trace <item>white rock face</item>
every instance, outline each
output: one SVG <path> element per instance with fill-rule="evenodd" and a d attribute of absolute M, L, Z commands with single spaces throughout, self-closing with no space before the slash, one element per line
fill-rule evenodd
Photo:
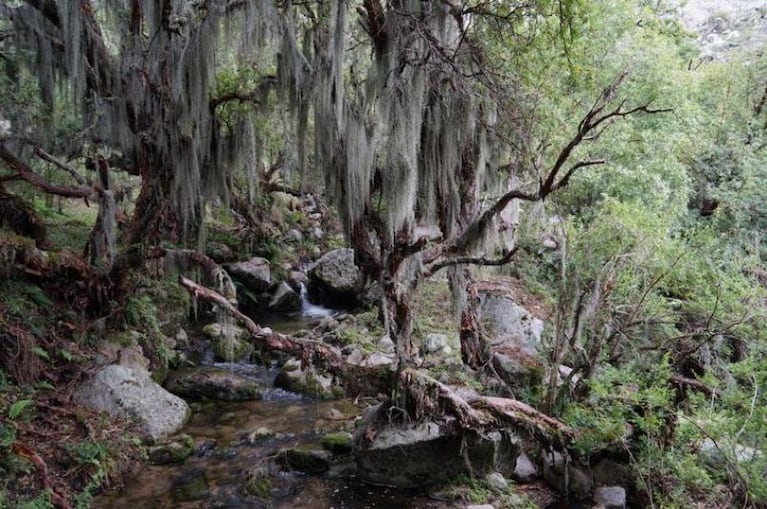
<path fill-rule="evenodd" d="M 103 411 L 111 416 L 129 418 L 139 422 L 144 432 L 154 440 L 163 438 L 176 432 L 183 426 L 190 414 L 190 409 L 184 400 L 168 392 L 151 379 L 149 372 L 139 366 L 126 366 L 114 364 L 100 369 L 93 378 L 83 383 L 74 393 L 74 402 L 97 411 Z"/>
<path fill-rule="evenodd" d="M 701 49 L 701 56 L 705 58 L 726 58 L 728 53 L 738 49 L 747 50 L 756 50 L 767 44 L 767 4 L 762 0 L 689 0 L 680 7 L 680 19 L 685 28 L 698 34 L 698 44 Z"/>

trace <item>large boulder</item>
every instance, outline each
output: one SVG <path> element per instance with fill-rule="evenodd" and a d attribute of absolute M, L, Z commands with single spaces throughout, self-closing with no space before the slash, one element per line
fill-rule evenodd
<path fill-rule="evenodd" d="M 224 369 L 209 367 L 191 368 L 173 373 L 166 382 L 166 388 L 173 393 L 187 399 L 210 399 L 228 401 L 244 401 L 261 399 L 262 389 L 257 382 L 248 379 L 230 371 Z"/>
<path fill-rule="evenodd" d="M 176 432 L 183 426 L 190 414 L 189 406 L 180 398 L 172 394 L 153 381 L 148 371 L 139 365 L 125 365 L 113 364 L 102 368 L 92 377 L 84 382 L 74 393 L 74 401 L 82 406 L 105 412 L 114 417 L 121 417 L 136 420 L 146 435 L 155 440 L 163 438 Z"/>
<path fill-rule="evenodd" d="M 527 309 L 517 304 L 511 294 L 502 290 L 494 289 L 495 290 L 482 292 L 480 296 L 481 301 L 480 312 L 483 325 L 491 338 L 492 346 L 501 346 L 514 349 L 530 356 L 536 356 L 540 348 L 543 323 L 540 319 L 534 317 Z"/>
<path fill-rule="evenodd" d="M 248 359 L 254 351 L 254 347 L 249 340 L 249 333 L 244 329 L 232 324 L 211 323 L 202 328 L 202 333 L 207 337 L 211 339 L 214 353 L 217 360 L 225 362 L 236 362 Z"/>
<path fill-rule="evenodd" d="M 495 471 L 504 472 L 514 465 L 520 448 L 511 436 L 498 432 L 482 434 L 472 431 L 459 431 L 456 426 L 448 426 L 434 422 L 422 422 L 405 425 L 383 424 L 369 445 L 355 449 L 358 478 L 368 483 L 406 488 L 413 488 L 442 483 L 461 475 L 482 475 Z M 362 437 L 358 437 L 357 444 L 363 442 Z M 366 430 L 367 426 L 362 425 L 359 429 Z"/>
<path fill-rule="evenodd" d="M 283 281 L 277 287 L 272 294 L 268 307 L 270 310 L 280 312 L 291 312 L 300 311 L 302 307 L 302 303 L 300 295 L 287 283 Z"/>
<path fill-rule="evenodd" d="M 271 275 L 269 261 L 260 257 L 254 257 L 249 260 L 230 264 L 225 267 L 234 280 L 239 282 L 248 289 L 256 294 L 267 291 L 271 284 Z"/>
<path fill-rule="evenodd" d="M 348 248 L 344 248 L 331 251 L 322 256 L 308 271 L 310 293 L 321 302 L 332 306 L 351 307 L 357 305 L 357 297 L 363 286 L 362 271 L 354 264 L 354 251 Z"/>

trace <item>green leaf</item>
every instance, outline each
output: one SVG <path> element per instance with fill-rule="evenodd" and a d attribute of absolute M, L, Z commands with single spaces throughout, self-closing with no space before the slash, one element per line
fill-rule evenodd
<path fill-rule="evenodd" d="M 46 351 L 40 347 L 36 347 L 38 346 L 32 348 L 32 352 L 39 357 L 44 359 L 46 360 L 50 360 L 50 356 L 47 351 Z"/>
<path fill-rule="evenodd" d="M 19 400 L 11 405 L 8 411 L 8 417 L 13 420 L 17 419 L 28 409 L 34 407 L 35 403 L 34 400 L 27 399 L 23 400 Z"/>

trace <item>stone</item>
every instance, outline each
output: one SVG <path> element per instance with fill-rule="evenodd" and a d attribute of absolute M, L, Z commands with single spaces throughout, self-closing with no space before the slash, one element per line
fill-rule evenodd
<path fill-rule="evenodd" d="M 362 271 L 354 264 L 354 251 L 348 248 L 344 248 L 331 251 L 322 256 L 308 271 L 308 275 L 310 283 L 310 291 L 318 296 L 320 302 L 342 307 L 353 307 L 356 302 L 356 295 L 362 290 L 363 282 Z"/>
<path fill-rule="evenodd" d="M 523 451 L 517 458 L 514 470 L 511 477 L 516 481 L 522 483 L 532 483 L 538 476 L 538 472 L 537 467 Z"/>
<path fill-rule="evenodd" d="M 256 293 L 264 292 L 271 286 L 271 279 L 270 266 L 268 260 L 260 257 L 254 257 L 247 261 L 239 262 L 227 265 L 225 268 L 233 278 L 241 283 L 247 288 Z"/>
<path fill-rule="evenodd" d="M 166 388 L 171 392 L 185 398 L 194 400 L 205 399 L 228 401 L 245 401 L 262 399 L 262 389 L 257 382 L 250 380 L 228 370 L 210 367 L 190 368 L 173 373 L 166 382 Z"/>
<path fill-rule="evenodd" d="M 154 464 L 158 465 L 181 464 L 185 462 L 195 451 L 196 446 L 194 440 L 191 436 L 184 434 L 168 442 L 154 446 L 148 448 L 147 452 L 150 461 Z"/>
<path fill-rule="evenodd" d="M 190 414 L 190 410 L 185 401 L 164 389 L 151 379 L 150 373 L 139 366 L 129 367 L 113 364 L 100 369 L 94 376 L 87 380 L 75 390 L 73 398 L 76 403 L 94 410 L 105 412 L 112 416 L 133 419 L 139 423 L 144 433 L 153 440 L 159 440 L 176 432 L 184 425 Z"/>
<path fill-rule="evenodd" d="M 422 349 L 425 354 L 434 354 L 443 352 L 446 348 L 450 348 L 448 342 L 448 337 L 444 334 L 428 333 L 423 342 Z"/>
<path fill-rule="evenodd" d="M 575 464 L 566 462 L 564 456 L 558 452 L 554 451 L 549 451 L 544 453 L 543 458 L 543 478 L 554 488 L 563 493 L 568 493 L 580 498 L 585 498 L 591 493 L 593 486 L 593 481 L 589 469 Z"/>
<path fill-rule="evenodd" d="M 515 303 L 510 295 L 496 292 L 488 293 L 482 292 L 481 297 L 480 312 L 483 325 L 492 338 L 491 343 L 495 346 L 504 346 L 519 350 L 530 356 L 537 356 L 541 343 L 541 336 L 543 329 L 543 322 L 533 316 L 523 307 Z"/>
<path fill-rule="evenodd" d="M 731 457 L 737 463 L 747 463 L 762 457 L 762 452 L 756 449 L 738 444 L 729 443 L 727 439 L 717 442 L 710 438 L 706 438 L 698 445 L 698 451 L 704 462 L 709 466 L 713 468 L 721 468 L 726 467 Z"/>
<path fill-rule="evenodd" d="M 333 399 L 343 394 L 342 388 L 334 384 L 333 378 L 329 376 L 321 374 L 313 367 L 302 368 L 300 361 L 294 359 L 290 359 L 283 365 L 274 382 L 275 386 L 292 392 L 320 399 Z"/>
<path fill-rule="evenodd" d="M 272 311 L 285 312 L 301 311 L 302 303 L 300 295 L 293 290 L 290 285 L 283 281 L 278 285 L 277 289 L 273 292 L 272 297 L 267 307 Z"/>
<path fill-rule="evenodd" d="M 258 466 L 249 470 L 243 487 L 243 492 L 247 495 L 263 499 L 269 499 L 271 495 L 272 484 L 270 475 L 267 468 L 262 466 Z"/>
<path fill-rule="evenodd" d="M 376 367 L 392 365 L 394 364 L 394 359 L 391 357 L 381 353 L 377 352 L 372 352 L 362 363 L 362 365 L 368 367 Z"/>
<path fill-rule="evenodd" d="M 471 431 L 450 433 L 436 422 L 422 422 L 403 425 L 383 425 L 368 446 L 355 450 L 358 477 L 365 482 L 402 488 L 413 488 L 442 483 L 461 475 L 482 475 L 493 470 L 502 470 L 504 465 L 513 464 L 519 447 L 508 435 L 495 432 L 483 436 Z M 358 430 L 368 429 L 364 422 L 375 413 L 369 412 Z"/>
<path fill-rule="evenodd" d="M 202 333 L 213 341 L 213 349 L 216 359 L 225 362 L 234 362 L 246 359 L 253 353 L 254 349 L 253 345 L 248 341 L 249 337 L 247 331 L 235 325 L 229 324 L 212 323 L 207 325 L 202 328 Z"/>
<path fill-rule="evenodd" d="M 384 335 L 377 343 L 376 345 L 379 350 L 384 353 L 393 353 L 395 350 L 395 345 L 388 335 Z"/>
<path fill-rule="evenodd" d="M 509 385 L 517 388 L 534 386 L 540 383 L 542 379 L 544 371 L 544 366 L 538 357 L 530 355 L 524 351 L 517 349 L 506 348 L 499 352 L 495 352 L 492 359 L 493 367 L 501 378 Z"/>
<path fill-rule="evenodd" d="M 294 228 L 288 231 L 286 235 L 286 239 L 293 242 L 298 243 L 302 242 L 304 239 L 304 235 L 298 230 Z"/>
<path fill-rule="evenodd" d="M 353 438 L 351 433 L 345 432 L 338 432 L 334 433 L 330 433 L 322 437 L 320 444 L 334 455 L 340 455 L 349 454 L 352 450 Z"/>
<path fill-rule="evenodd" d="M 206 480 L 205 472 L 199 469 L 195 469 L 182 473 L 184 474 L 174 480 L 171 486 L 171 491 L 176 507 L 182 507 L 184 502 L 190 502 L 208 499 L 210 496 L 210 492 L 207 479 Z"/>
<path fill-rule="evenodd" d="M 623 487 L 615 486 L 611 486 L 607 487 L 599 487 L 594 492 L 593 499 L 595 503 L 606 509 L 626 509 L 626 492 Z"/>
<path fill-rule="evenodd" d="M 485 482 L 490 488 L 499 492 L 505 491 L 509 486 L 508 482 L 503 475 L 497 472 L 490 472 L 485 478 Z"/>
<path fill-rule="evenodd" d="M 185 347 L 189 345 L 189 338 L 188 334 L 184 328 L 180 328 L 174 336 L 178 347 Z"/>
<path fill-rule="evenodd" d="M 214 355 L 217 360 L 230 363 L 242 361 L 249 359 L 255 349 L 251 343 L 230 337 L 225 336 L 213 341 L 213 347 Z"/>
<path fill-rule="evenodd" d="M 205 254 L 219 264 L 229 262 L 234 259 L 234 254 L 231 248 L 227 245 L 219 242 L 211 241 L 206 243 L 205 250 Z"/>
<path fill-rule="evenodd" d="M 631 483 L 633 479 L 632 471 L 629 465 L 623 464 L 609 458 L 601 458 L 592 468 L 592 472 L 595 484 L 603 486 L 618 485 L 623 485 Z"/>
<path fill-rule="evenodd" d="M 314 227 L 312 230 L 312 238 L 317 241 L 321 240 L 323 239 L 325 235 L 323 230 L 319 227 Z"/>
<path fill-rule="evenodd" d="M 321 474 L 327 471 L 330 467 L 330 452 L 322 450 L 293 448 L 279 452 L 277 459 L 277 463 L 289 470 L 303 472 L 309 474 Z"/>
<path fill-rule="evenodd" d="M 295 291 L 300 293 L 301 287 L 307 283 L 308 279 L 307 275 L 303 272 L 298 270 L 291 270 L 288 275 L 287 282 Z"/>
<path fill-rule="evenodd" d="M 344 414 L 339 410 L 335 408 L 330 408 L 323 414 L 323 418 L 336 421 L 340 420 L 344 420 L 346 418 Z"/>
<path fill-rule="evenodd" d="M 476 505 L 470 505 L 466 506 L 466 509 L 495 509 L 495 506 L 494 506 L 490 504 L 482 504 Z"/>

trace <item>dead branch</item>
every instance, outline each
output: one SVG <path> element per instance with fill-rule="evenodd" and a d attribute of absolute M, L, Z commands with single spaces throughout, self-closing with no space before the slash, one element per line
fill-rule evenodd
<path fill-rule="evenodd" d="M 424 386 L 433 388 L 439 402 L 456 417 L 463 428 L 482 429 L 499 425 L 529 432 L 537 439 L 549 445 L 564 446 L 575 437 L 575 430 L 553 417 L 549 416 L 518 400 L 495 397 L 478 397 L 467 401 L 446 385 L 421 372 L 408 368 L 401 373 L 403 385 L 408 391 L 413 391 L 413 387 Z"/>
<path fill-rule="evenodd" d="M 538 440 L 550 445 L 564 446 L 576 436 L 576 431 L 555 418 L 549 416 L 518 400 L 495 397 L 480 397 L 470 401 L 471 406 L 476 409 L 489 411 L 497 421 L 507 424 L 516 429 L 523 429 L 529 431 Z"/>
<path fill-rule="evenodd" d="M 258 347 L 287 353 L 296 356 L 306 365 L 316 365 L 324 368 L 333 375 L 343 376 L 345 369 L 344 360 L 340 353 L 331 347 L 320 342 L 294 339 L 286 335 L 274 332 L 268 328 L 262 328 L 250 318 L 243 314 L 227 299 L 216 291 L 202 286 L 187 278 L 180 276 L 179 283 L 190 292 L 193 297 L 211 302 L 219 306 L 244 326 L 251 335 L 252 340 Z"/>
<path fill-rule="evenodd" d="M 426 269 L 424 273 L 425 277 L 430 277 L 440 270 L 449 266 L 462 265 L 500 266 L 509 263 L 520 249 L 517 247 L 508 251 L 503 257 L 496 259 L 490 259 L 482 257 L 458 257 L 446 260 L 432 265 Z"/>
<path fill-rule="evenodd" d="M 53 194 L 70 198 L 80 198 L 87 199 L 96 193 L 100 192 L 99 186 L 87 187 L 79 187 L 59 185 L 51 183 L 39 175 L 8 151 L 4 147 L 0 146 L 0 159 L 3 159 L 7 167 L 18 174 L 21 178 L 48 194 Z"/>
<path fill-rule="evenodd" d="M 49 490 L 51 494 L 51 500 L 54 506 L 63 509 L 71 509 L 72 507 L 69 501 L 56 491 L 47 465 L 41 457 L 33 450 L 20 442 L 17 441 L 12 444 L 12 452 L 19 457 L 27 459 L 34 465 L 41 478 L 44 489 Z"/>
<path fill-rule="evenodd" d="M 674 375 L 670 377 L 670 383 L 680 388 L 687 387 L 691 388 L 708 396 L 716 396 L 715 390 L 703 383 L 698 380 L 681 376 L 682 375 Z"/>
<path fill-rule="evenodd" d="M 599 128 L 605 126 L 609 121 L 641 113 L 652 114 L 668 112 L 672 109 L 654 109 L 647 104 L 628 109 L 624 108 L 625 102 L 621 101 L 614 109 L 604 112 L 614 98 L 616 93 L 628 72 L 624 72 L 602 91 L 602 93 L 591 108 L 579 123 L 576 133 L 560 151 L 545 178 L 538 185 L 538 189 L 533 191 L 525 191 L 521 189 L 513 189 L 502 196 L 465 229 L 464 233 L 452 243 L 457 246 L 464 245 L 468 239 L 476 238 L 490 226 L 494 217 L 501 213 L 510 202 L 515 199 L 532 202 L 543 200 L 552 193 L 568 185 L 570 179 L 580 169 L 590 166 L 605 164 L 605 159 L 586 159 L 577 162 L 561 175 L 574 150 L 583 142 L 602 133 Z"/>
<path fill-rule="evenodd" d="M 67 172 L 82 186 L 86 186 L 87 184 L 86 179 L 82 176 L 73 168 L 49 153 L 38 147 L 35 147 L 34 151 L 37 156 L 46 161 Z"/>

